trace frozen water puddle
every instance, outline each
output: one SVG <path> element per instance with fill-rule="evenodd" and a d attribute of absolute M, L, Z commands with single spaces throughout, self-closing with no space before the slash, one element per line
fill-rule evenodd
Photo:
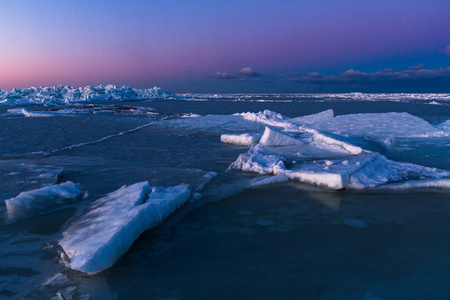
<path fill-rule="evenodd" d="M 93 202 L 88 212 L 73 222 L 69 228 L 63 233 L 63 237 L 59 242 L 66 255 L 67 266 L 75 270 L 90 274 L 94 274 L 109 268 L 127 251 L 142 232 L 160 224 L 177 209 L 187 202 L 190 197 L 190 191 L 185 184 L 167 188 L 151 187 L 148 182 L 141 182 L 129 186 L 125 186 Z"/>

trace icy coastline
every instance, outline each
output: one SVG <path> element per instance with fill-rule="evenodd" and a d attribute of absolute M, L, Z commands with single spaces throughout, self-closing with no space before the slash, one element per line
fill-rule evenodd
<path fill-rule="evenodd" d="M 138 89 L 126 86 L 118 87 L 109 83 L 109 85 L 90 86 L 75 88 L 69 85 L 65 86 L 62 85 L 49 87 L 34 87 L 19 89 L 15 88 L 11 91 L 0 90 L 0 104 L 7 105 L 47 104 L 65 104 L 90 101 L 122 101 L 135 100 L 158 99 L 175 99 L 179 97 L 159 87 L 155 87 L 148 89 Z"/>

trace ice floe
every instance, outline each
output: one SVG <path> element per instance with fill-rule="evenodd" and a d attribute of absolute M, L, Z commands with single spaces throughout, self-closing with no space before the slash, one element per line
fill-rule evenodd
<path fill-rule="evenodd" d="M 222 134 L 221 137 L 221 142 L 226 143 L 238 145 L 251 145 L 259 142 L 261 138 L 261 134 L 252 134 L 246 133 L 244 134 Z"/>
<path fill-rule="evenodd" d="M 240 155 L 228 168 L 265 175 L 272 174 L 274 182 L 284 176 L 290 180 L 298 181 L 331 189 L 365 189 L 398 182 L 405 183 L 396 185 L 410 188 L 421 187 L 446 187 L 447 183 L 446 177 L 450 177 L 450 172 L 409 163 L 392 161 L 381 154 L 389 149 L 393 138 L 402 137 L 417 137 L 424 138 L 445 136 L 444 131 L 448 126 L 446 122 L 436 127 L 422 119 L 406 113 L 355 114 L 334 117 L 333 111 L 329 110 L 318 114 L 291 119 L 271 111 L 239 114 L 244 119 L 277 127 L 285 130 L 267 127 L 258 145 L 251 147 L 249 151 Z M 255 179 L 254 184 L 270 184 L 271 179 Z M 418 179 L 427 181 L 413 183 Z"/>
<path fill-rule="evenodd" d="M 367 138 L 374 140 L 378 140 L 395 137 L 427 137 L 440 136 L 444 133 L 442 131 L 421 118 L 412 115 L 408 113 L 400 113 L 392 112 L 390 113 L 369 113 L 342 115 L 336 117 L 325 122 L 319 123 L 316 128 L 324 131 L 353 136 Z"/>
<path fill-rule="evenodd" d="M 63 205 L 71 203 L 78 197 L 80 196 L 82 192 L 75 183 L 69 181 L 64 183 L 44 187 L 34 190 L 23 192 L 13 198 L 5 200 L 7 210 L 8 218 L 11 221 L 37 214 L 61 208 Z"/>
<path fill-rule="evenodd" d="M 134 100 L 157 99 L 174 99 L 179 97 L 158 87 L 147 89 L 138 89 L 126 86 L 120 87 L 109 85 L 89 86 L 77 88 L 62 85 L 50 87 L 35 87 L 20 89 L 15 88 L 11 91 L 6 91 L 0 90 L 0 104 L 14 105 L 35 104 L 63 104 L 86 101 L 108 101 L 112 100 L 119 101 Z"/>
<path fill-rule="evenodd" d="M 109 268 L 127 251 L 142 232 L 160 224 L 177 209 L 187 202 L 190 196 L 190 192 L 186 184 L 166 188 L 156 187 L 151 187 L 148 182 L 141 182 L 129 186 L 125 186 L 93 202 L 88 212 L 75 221 L 63 234 L 63 238 L 59 242 L 67 256 L 68 260 L 67 265 L 71 268 L 89 274 L 94 274 Z"/>
<path fill-rule="evenodd" d="M 304 126 L 314 126 L 321 123 L 328 121 L 334 118 L 334 111 L 331 109 L 327 109 L 329 110 L 324 111 L 314 114 L 306 116 L 298 117 L 289 119 L 289 121 L 297 125 Z"/>
<path fill-rule="evenodd" d="M 266 127 L 264 132 L 261 138 L 259 143 L 264 146 L 273 147 L 289 146 L 292 145 L 300 144 L 301 142 L 289 134 L 281 131 L 274 128 L 268 127 Z"/>
<path fill-rule="evenodd" d="M 252 172 L 258 173 L 262 175 L 271 174 L 277 174 L 286 169 L 283 162 L 285 158 L 281 156 L 265 154 L 261 145 L 257 145 L 246 153 L 240 154 L 236 161 L 235 161 L 230 165 L 230 169 L 238 169 L 243 171 Z"/>

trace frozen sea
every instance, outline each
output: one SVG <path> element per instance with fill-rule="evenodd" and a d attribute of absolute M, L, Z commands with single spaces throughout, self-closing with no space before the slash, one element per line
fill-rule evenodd
<path fill-rule="evenodd" d="M 420 97 L 393 95 L 385 97 L 282 95 L 196 95 L 172 99 L 128 101 L 112 100 L 41 104 L 20 102 L 0 104 L 0 201 L 0 298 L 11 299 L 364 299 L 447 299 L 450 292 L 450 137 L 450 104 L 448 95 Z M 136 218 L 125 224 L 121 223 L 133 208 L 122 206 L 121 199 L 132 199 L 134 192 L 160 214 L 153 225 L 133 225 Z M 88 260 L 84 263 L 90 274 L 74 264 L 78 251 L 103 246 L 103 238 L 108 246 L 105 253 L 118 258 L 105 270 Z M 165 189 L 143 192 L 126 190 L 115 198 L 120 187 L 148 181 L 150 187 L 169 187 L 187 184 L 189 193 L 175 208 Z M 113 228 L 127 237 L 131 227 L 144 226 L 121 254 L 114 253 L 124 237 L 113 243 L 102 230 Z M 169 212 L 163 212 L 159 202 L 150 203 L 158 190 L 167 200 Z M 221 142 L 222 134 L 241 141 L 241 145 Z M 81 242 L 95 232 L 100 237 L 87 246 Z M 96 214 L 95 208 L 104 208 L 109 201 L 111 208 L 106 215 Z M 245 134 L 253 141 L 248 144 L 241 137 Z M 297 118 L 329 111 L 306 118 Z"/>

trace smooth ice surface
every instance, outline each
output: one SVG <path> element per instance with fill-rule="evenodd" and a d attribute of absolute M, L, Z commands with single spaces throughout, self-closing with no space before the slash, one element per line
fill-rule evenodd
<path fill-rule="evenodd" d="M 64 205 L 73 202 L 82 192 L 75 183 L 69 181 L 67 182 L 56 185 L 47 186 L 39 189 L 23 192 L 13 198 L 5 200 L 9 220 L 13 220 L 60 208 Z"/>
<path fill-rule="evenodd" d="M 20 89 L 15 88 L 11 91 L 6 91 L 0 90 L 0 104 L 14 105 L 33 104 L 58 104 L 88 101 L 109 101 L 113 100 L 118 101 L 133 100 L 156 99 L 172 99 L 178 97 L 158 87 L 147 89 L 137 89 L 125 86 L 119 88 L 114 85 L 100 85 L 96 87 L 90 86 L 76 88 L 69 86 L 65 86 L 41 87 L 37 88 L 35 87 Z"/>
<path fill-rule="evenodd" d="M 329 121 L 318 124 L 316 128 L 322 130 L 340 134 L 344 134 L 352 136 L 361 137 L 377 140 L 395 137 L 425 137 L 440 136 L 444 133 L 439 129 L 427 122 L 421 118 L 412 115 L 408 113 L 400 113 L 392 112 L 390 113 L 368 113 L 343 115 L 337 116 Z"/>
<path fill-rule="evenodd" d="M 189 200 L 190 192 L 186 184 L 165 188 L 152 188 L 148 182 L 141 182 L 128 186 L 124 186 L 100 199 L 94 201 L 88 212 L 77 220 L 63 233 L 63 237 L 59 242 L 69 259 L 68 266 L 73 269 L 90 274 L 94 274 L 109 268 L 127 251 L 142 232 L 161 223 L 171 214 Z"/>
<path fill-rule="evenodd" d="M 289 134 L 281 131 L 274 128 L 268 127 L 266 127 L 264 132 L 261 138 L 259 143 L 264 146 L 271 147 L 277 147 L 288 146 L 302 143 Z"/>
<path fill-rule="evenodd" d="M 297 125 L 310 126 L 314 126 L 320 123 L 322 123 L 330 120 L 334 118 L 334 112 L 332 109 L 328 109 L 328 110 L 320 112 L 319 113 L 305 116 L 293 118 L 289 119 L 289 121 Z"/>
<path fill-rule="evenodd" d="M 251 145 L 259 142 L 261 138 L 261 134 L 250 134 L 246 133 L 244 134 L 222 134 L 221 137 L 221 142 L 226 143 L 240 145 Z"/>

